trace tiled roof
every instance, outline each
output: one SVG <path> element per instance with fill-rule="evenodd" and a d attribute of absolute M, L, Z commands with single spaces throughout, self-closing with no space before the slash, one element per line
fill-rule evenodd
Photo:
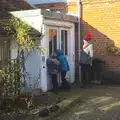
<path fill-rule="evenodd" d="M 35 4 L 43 4 L 56 3 L 63 2 L 63 3 L 68 1 L 70 0 L 29 0 L 30 3 Z"/>
<path fill-rule="evenodd" d="M 9 14 L 7 13 L 10 11 L 19 10 L 32 9 L 32 7 L 27 3 L 23 0 L 0 0 L 0 19 L 5 18 L 3 17 L 8 17 Z"/>
<path fill-rule="evenodd" d="M 1 21 L 5 19 L 10 18 L 11 15 L 10 15 L 9 11 L 22 10 L 33 9 L 30 5 L 23 0 L 0 0 L 0 19 Z M 1 23 L 0 25 L 0 37 L 2 34 L 3 36 L 5 32 L 4 31 L 4 27 Z"/>

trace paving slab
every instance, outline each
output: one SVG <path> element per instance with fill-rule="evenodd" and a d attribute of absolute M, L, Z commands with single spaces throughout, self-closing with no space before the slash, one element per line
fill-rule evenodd
<path fill-rule="evenodd" d="M 82 102 L 79 103 L 79 102 L 73 107 L 63 114 L 57 118 L 54 119 L 57 120 L 120 120 L 120 90 L 120 86 L 93 86 L 92 88 L 82 89 L 80 89 L 81 98 Z"/>

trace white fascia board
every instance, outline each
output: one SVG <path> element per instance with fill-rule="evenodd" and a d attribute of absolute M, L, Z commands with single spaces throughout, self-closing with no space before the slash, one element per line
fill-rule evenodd
<path fill-rule="evenodd" d="M 29 25 L 36 30 L 40 32 L 41 32 L 41 28 L 43 27 L 43 15 L 41 15 L 41 9 L 35 9 L 33 10 L 29 10 L 15 11 L 10 12 L 11 14 L 19 19 Z"/>

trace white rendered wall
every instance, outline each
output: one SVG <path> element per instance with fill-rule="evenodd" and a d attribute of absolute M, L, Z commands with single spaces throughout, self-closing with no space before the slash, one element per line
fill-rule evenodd
<path fill-rule="evenodd" d="M 45 19 L 43 21 L 43 16 L 40 15 L 40 10 L 30 10 L 28 11 L 24 11 L 12 12 L 13 15 L 19 18 L 23 21 L 30 25 L 35 29 L 39 31 L 41 31 L 41 28 L 44 24 L 45 26 L 45 30 L 43 39 L 41 41 L 39 40 L 37 41 L 39 45 L 41 45 L 45 47 L 46 49 L 44 54 L 39 53 L 35 51 L 32 51 L 30 55 L 28 57 L 26 61 L 26 71 L 30 74 L 31 79 L 29 81 L 29 78 L 25 79 L 27 80 L 27 85 L 31 84 L 32 86 L 32 88 L 40 88 L 46 91 L 52 87 L 50 79 L 47 78 L 49 78 L 47 72 L 46 60 L 49 55 L 48 53 L 49 43 L 49 36 L 48 38 L 49 33 L 47 29 L 47 26 L 58 27 L 64 27 L 70 30 L 70 39 L 68 44 L 70 45 L 69 56 L 70 60 L 69 61 L 70 67 L 72 70 L 69 75 L 70 75 L 70 82 L 74 82 L 74 70 L 75 72 L 74 65 L 75 61 L 74 60 L 74 54 L 75 54 L 74 50 L 75 36 L 74 27 L 74 23 L 64 21 Z M 16 52 L 18 51 L 13 50 L 11 54 L 11 55 L 13 59 L 16 55 Z M 15 44 L 15 41 L 14 41 L 11 46 Z M 39 76 L 40 74 L 40 77 L 37 82 L 37 79 Z M 71 63 L 72 61 L 72 65 Z"/>
<path fill-rule="evenodd" d="M 44 89 L 41 85 L 41 75 L 40 77 L 41 71 L 41 57 L 40 52 L 34 51 L 30 51 L 32 52 L 28 55 L 27 51 L 26 53 L 25 51 L 25 56 L 26 60 L 25 63 L 26 71 L 28 74 L 26 78 L 27 87 L 29 87 L 29 85 L 32 89 L 37 88 L 42 88 L 44 91 Z M 41 32 L 41 29 L 44 27 L 43 22 L 43 16 L 40 15 L 40 9 L 36 9 L 38 10 L 31 10 L 19 11 L 11 12 L 11 14 L 12 14 L 16 17 L 20 19 L 22 21 L 23 21 L 39 32 Z M 12 50 L 12 58 L 15 58 L 16 52 L 18 51 Z M 37 41 L 36 41 L 39 46 L 40 44 L 40 38 L 37 38 Z M 16 41 L 12 42 L 12 45 L 16 44 L 15 43 L 15 42 Z M 42 30 L 44 31 L 44 29 Z M 42 33 L 44 34 L 44 32 Z"/>

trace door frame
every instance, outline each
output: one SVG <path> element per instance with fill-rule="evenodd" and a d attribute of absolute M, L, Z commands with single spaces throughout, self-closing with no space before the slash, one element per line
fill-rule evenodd
<path fill-rule="evenodd" d="M 46 30 L 47 28 L 47 32 L 49 32 L 49 28 L 50 29 L 56 29 L 57 31 L 57 49 L 62 49 L 61 46 L 61 30 L 66 30 L 67 32 L 67 56 L 66 56 L 68 60 L 69 66 L 71 62 L 70 58 L 71 60 L 71 54 L 72 56 L 69 46 L 71 46 L 71 39 L 72 41 L 71 35 L 71 31 L 72 33 L 71 28 L 66 27 L 52 26 L 47 26 Z M 71 72 L 71 69 L 67 74 L 66 78 L 69 80 L 71 77 L 70 78 L 71 74 L 70 76 Z M 59 83 L 61 83 L 60 76 L 60 74 L 58 78 L 59 78 Z M 49 55 L 49 47 L 48 49 L 48 57 Z M 49 40 L 48 42 L 48 48 L 49 46 Z M 48 39 L 49 37 L 49 33 L 48 34 Z M 70 80 L 69 82 L 71 82 Z M 74 71 L 75 73 L 75 70 Z"/>
<path fill-rule="evenodd" d="M 59 35 L 60 30 L 66 30 L 70 31 L 68 33 L 68 41 L 70 42 L 67 42 L 68 46 L 68 56 L 71 56 L 72 54 L 72 53 L 76 54 L 75 53 L 74 49 L 71 54 L 71 50 L 69 48 L 69 44 L 71 47 L 71 42 L 72 44 L 71 40 L 72 41 L 75 42 L 75 38 L 74 27 L 74 23 L 64 21 L 52 20 L 44 19 L 45 29 L 46 33 L 45 31 L 44 41 L 42 42 L 46 41 L 45 43 L 47 44 L 44 46 L 47 46 L 47 51 L 45 53 L 46 59 L 48 58 L 49 54 L 49 39 L 48 41 L 49 36 L 48 36 L 49 34 L 48 33 L 49 31 L 47 30 L 52 29 L 56 29 L 57 31 L 57 39 L 60 39 L 60 33 Z M 73 76 L 72 78 L 73 80 L 68 81 L 71 82 L 71 83 L 75 81 L 75 77 L 72 75 L 75 74 L 75 70 L 74 67 L 75 68 L 74 64 L 72 68 L 73 68 L 73 71 L 71 72 L 70 70 L 68 74 L 69 74 L 71 80 L 71 76 Z M 51 85 L 50 80 L 49 78 L 46 79 L 47 81 L 46 80 L 47 84 L 47 89 L 51 89 L 52 88 Z M 56 40 L 58 41 L 57 43 L 57 47 L 60 48 L 60 43 L 59 41 L 61 40 Z M 46 74 L 46 78 L 47 76 L 47 72 L 45 69 L 46 73 L 44 75 Z M 71 63 L 71 59 L 69 62 Z M 43 72 L 42 69 L 41 72 Z M 72 74 L 70 73 L 74 73 Z M 73 34 L 70 34 L 71 33 Z M 42 81 L 42 78 L 41 79 Z"/>

